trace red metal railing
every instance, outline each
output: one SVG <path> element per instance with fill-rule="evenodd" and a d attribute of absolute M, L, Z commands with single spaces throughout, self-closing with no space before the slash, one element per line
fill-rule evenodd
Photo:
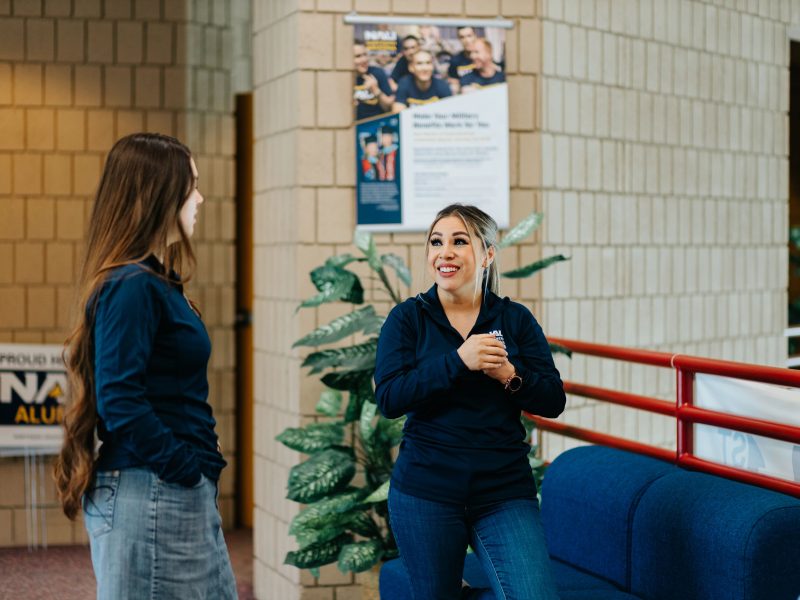
<path fill-rule="evenodd" d="M 677 446 L 674 451 L 583 428 L 570 425 L 528 414 L 540 430 L 560 434 L 592 443 L 610 446 L 647 455 L 693 469 L 745 482 L 800 497 L 800 483 L 719 464 L 696 457 L 693 452 L 693 427 L 695 423 L 721 427 L 793 443 L 800 444 L 800 427 L 769 421 L 727 414 L 694 406 L 693 398 L 695 373 L 702 373 L 800 388 L 800 371 L 667 353 L 596 344 L 550 337 L 551 342 L 565 347 L 576 353 L 665 368 L 674 368 L 677 377 L 675 402 L 570 382 L 563 383 L 567 393 L 668 416 L 676 417 Z"/>

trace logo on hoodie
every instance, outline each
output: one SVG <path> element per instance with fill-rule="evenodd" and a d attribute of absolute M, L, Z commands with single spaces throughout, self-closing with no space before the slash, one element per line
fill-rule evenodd
<path fill-rule="evenodd" d="M 494 335 L 498 341 L 499 341 L 505 346 L 504 338 L 501 329 L 496 329 L 498 330 L 493 330 L 489 332 L 490 335 Z"/>

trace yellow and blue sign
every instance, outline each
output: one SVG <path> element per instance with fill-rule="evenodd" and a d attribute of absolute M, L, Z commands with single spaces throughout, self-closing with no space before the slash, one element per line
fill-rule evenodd
<path fill-rule="evenodd" d="M 67 376 L 61 353 L 64 348 L 54 345 L 35 345 L 5 344 L 0 346 L 0 448 L 56 448 L 60 446 L 62 437 L 62 427 L 67 389 Z"/>

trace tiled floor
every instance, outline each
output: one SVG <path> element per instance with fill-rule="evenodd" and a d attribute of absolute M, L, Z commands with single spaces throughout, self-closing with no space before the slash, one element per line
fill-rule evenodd
<path fill-rule="evenodd" d="M 0 548 L 0 600 L 85 600 L 95 598 L 95 581 L 88 547 L 78 546 L 61 546 L 29 552 L 26 548 Z M 252 531 L 242 529 L 225 533 L 237 582 L 240 600 L 253 600 L 252 571 Z"/>

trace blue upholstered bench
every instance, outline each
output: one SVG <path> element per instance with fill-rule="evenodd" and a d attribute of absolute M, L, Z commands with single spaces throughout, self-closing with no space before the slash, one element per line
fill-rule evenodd
<path fill-rule="evenodd" d="M 593 446 L 569 450 L 558 457 L 548 469 L 542 492 L 542 519 L 556 581 L 562 600 L 798 600 L 800 596 L 800 499 L 706 474 L 687 471 L 661 461 L 613 449 Z M 409 578 L 398 559 L 384 564 L 380 577 L 381 600 L 409 600 Z M 477 559 L 469 554 L 465 563 L 464 578 L 475 588 L 490 587 Z M 495 598 L 489 589 L 479 597 L 488 600 Z"/>

